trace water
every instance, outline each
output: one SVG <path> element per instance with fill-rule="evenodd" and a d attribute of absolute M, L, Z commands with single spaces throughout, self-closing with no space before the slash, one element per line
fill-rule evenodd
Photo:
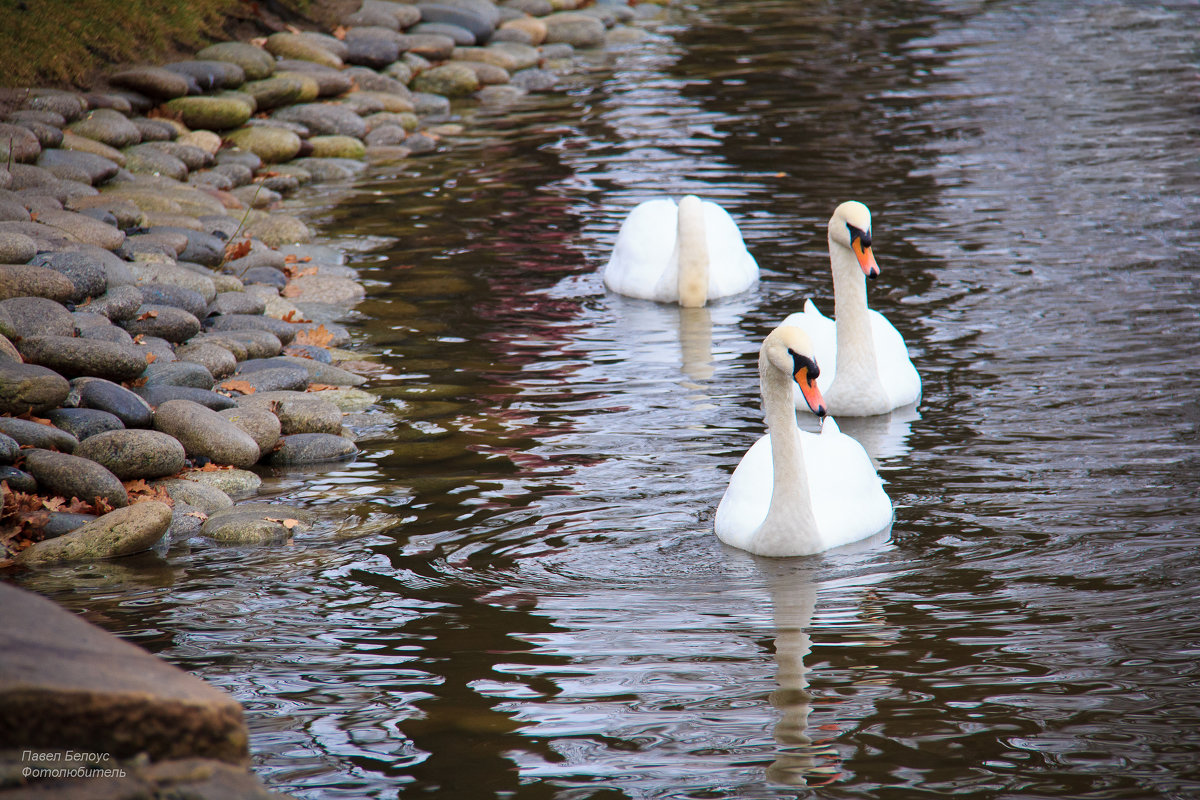
<path fill-rule="evenodd" d="M 364 350 L 381 352 L 380 415 L 360 421 L 364 457 L 350 466 L 282 474 L 267 485 L 284 499 L 325 507 L 331 522 L 285 548 L 235 549 L 206 546 L 25 577 L 24 583 L 229 691 L 246 705 L 256 769 L 274 788 L 305 798 L 429 796 L 551 798 L 1131 798 L 1200 796 L 1200 473 L 1198 469 L 1200 242 L 1195 5 L 1105 2 L 808 3 L 732 0 L 675 9 L 650 43 L 593 57 L 565 92 L 497 112 L 464 108 L 466 131 L 445 154 L 384 168 L 294 204 L 332 243 L 351 248 L 372 293 L 355 328 Z M 880 277 L 870 299 L 905 335 L 926 387 L 917 415 L 843 423 L 874 455 L 897 511 L 891 536 L 844 552 L 774 562 L 723 548 L 711 533 L 712 515 L 737 458 L 762 431 L 754 364 L 760 338 L 808 296 L 831 308 L 824 224 L 836 203 L 853 197 L 872 206 Z M 720 200 L 737 218 L 766 275 L 759 292 L 689 313 L 606 295 L 596 275 L 623 216 L 640 197 L 687 190 Z"/>

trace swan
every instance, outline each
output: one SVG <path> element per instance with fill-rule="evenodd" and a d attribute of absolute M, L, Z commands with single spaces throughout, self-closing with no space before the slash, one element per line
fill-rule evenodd
<path fill-rule="evenodd" d="M 677 204 L 670 198 L 658 198 L 639 203 L 622 223 L 611 257 L 602 274 L 607 288 L 621 295 L 690 307 L 702 307 L 707 301 L 746 291 L 758 282 L 759 266 L 746 248 L 736 223 L 721 206 L 688 194 Z"/>
<path fill-rule="evenodd" d="M 834 288 L 834 320 L 824 317 L 811 300 L 806 300 L 803 311 L 788 316 L 782 324 L 803 328 L 814 342 L 818 362 L 826 365 L 817 386 L 827 400 L 829 413 L 844 416 L 866 416 L 880 414 L 917 402 L 921 394 L 921 379 L 910 359 L 903 337 L 884 316 L 867 306 L 866 279 L 878 276 L 879 269 L 871 249 L 871 217 L 869 209 L 861 202 L 849 201 L 837 206 L 828 224 L 828 243 Z M 795 407 L 803 409 L 804 399 L 794 392 Z"/>
<path fill-rule="evenodd" d="M 768 432 L 747 451 L 735 470 L 716 512 L 714 527 L 717 537 L 727 544 L 763 556 L 793 556 L 813 554 L 872 536 L 889 528 L 893 515 L 891 503 L 865 450 L 857 441 L 841 432 L 832 418 L 825 418 L 826 404 L 816 383 L 820 375 L 809 337 L 800 327 L 780 326 L 767 336 L 760 349 L 759 364 L 761 391 Z M 797 426 L 791 395 L 791 386 L 798 386 L 809 408 L 824 420 L 820 434 L 803 431 Z"/>

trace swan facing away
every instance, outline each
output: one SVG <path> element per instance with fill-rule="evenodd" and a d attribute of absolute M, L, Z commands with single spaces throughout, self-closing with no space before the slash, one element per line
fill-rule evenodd
<path fill-rule="evenodd" d="M 850 201 L 838 206 L 828 224 L 828 243 L 834 288 L 834 319 L 826 318 L 808 299 L 802 312 L 789 315 L 782 324 L 803 328 L 808 333 L 815 347 L 817 361 L 826 366 L 817 385 L 828 402 L 828 413 L 845 416 L 865 416 L 882 414 L 917 401 L 921 394 L 921 379 L 910 359 L 903 337 L 883 315 L 867 307 L 866 277 L 875 278 L 880 270 L 871 249 L 871 217 L 869 209 L 862 203 Z M 797 408 L 803 408 L 803 398 L 795 394 L 794 401 Z"/>
<path fill-rule="evenodd" d="M 688 307 L 702 307 L 708 301 L 746 291 L 757 283 L 759 271 L 756 261 L 747 250 L 737 225 L 726 211 L 717 204 L 689 195 L 682 198 L 677 206 L 673 199 L 662 198 L 645 201 L 636 206 L 622 224 L 611 257 L 603 272 L 604 283 L 610 290 L 627 296 Z"/>
<path fill-rule="evenodd" d="M 810 409 L 823 418 L 827 408 L 816 383 L 820 375 L 809 337 L 799 328 L 781 325 L 764 340 L 759 355 L 760 382 L 768 432 L 747 451 L 733 473 L 715 516 L 715 534 L 725 543 L 762 556 L 793 556 L 813 554 L 872 536 L 889 528 L 893 516 L 892 505 L 866 452 L 857 441 L 841 432 L 832 418 L 825 419 L 819 435 L 800 430 L 796 423 L 791 386 L 797 386 Z"/>

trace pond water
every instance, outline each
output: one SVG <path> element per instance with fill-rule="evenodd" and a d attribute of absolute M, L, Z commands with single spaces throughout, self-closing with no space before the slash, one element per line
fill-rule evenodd
<path fill-rule="evenodd" d="M 1200 796 L 1200 254 L 1200 104 L 1194 3 L 1027 0 L 851 3 L 725 0 L 675 8 L 647 43 L 592 56 L 567 90 L 500 109 L 458 108 L 466 129 L 441 154 L 369 170 L 358 180 L 291 203 L 328 241 L 347 249 L 371 287 L 354 335 L 383 365 L 371 385 L 382 411 L 361 425 L 363 457 L 348 466 L 279 475 L 267 485 L 281 498 L 322 508 L 334 522 L 279 548 L 229 549 L 196 542 L 163 558 L 145 557 L 27 576 L 24 583 L 229 691 L 246 706 L 256 770 L 273 787 L 301 798 L 480 797 L 559 798 L 1132 798 Z M 849 198 L 871 206 L 881 278 L 870 286 L 871 303 L 903 331 L 925 386 L 917 413 L 842 423 L 873 455 L 897 511 L 890 537 L 819 557 L 760 560 L 722 546 L 711 532 L 714 510 L 740 454 L 762 433 L 755 358 L 760 339 L 808 296 L 832 313 L 825 224 L 836 203 Z M 690 191 L 720 201 L 735 217 L 765 273 L 759 291 L 687 313 L 606 294 L 597 276 L 623 217 L 640 198 Z"/>

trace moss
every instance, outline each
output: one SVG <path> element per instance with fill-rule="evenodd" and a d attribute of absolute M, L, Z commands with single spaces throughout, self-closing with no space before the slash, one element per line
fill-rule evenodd
<path fill-rule="evenodd" d="M 124 0 L 120 4 L 107 0 L 0 0 L 0 82 L 0 86 L 65 86 L 88 87 L 92 75 L 115 63 L 158 63 L 173 53 L 191 52 L 211 42 L 231 37 L 239 27 L 261 25 L 259 4 L 238 0 Z M 316 13 L 323 0 L 273 0 L 264 4 L 293 21 L 308 21 L 308 14 L 319 20 L 323 15 Z"/>

